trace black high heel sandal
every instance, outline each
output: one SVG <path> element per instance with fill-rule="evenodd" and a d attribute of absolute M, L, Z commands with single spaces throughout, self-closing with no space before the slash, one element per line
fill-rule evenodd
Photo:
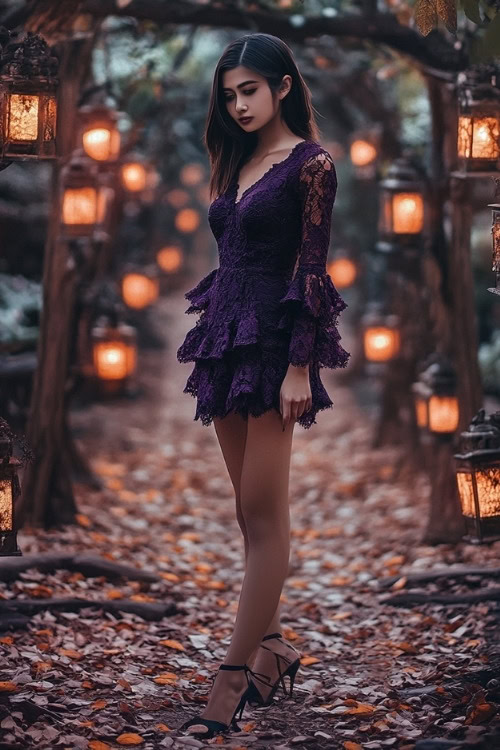
<path fill-rule="evenodd" d="M 272 689 L 266 701 L 261 694 L 253 681 L 250 682 L 249 693 L 247 697 L 248 704 L 253 707 L 262 707 L 272 705 L 275 693 L 281 683 L 285 696 L 292 697 L 295 677 L 300 665 L 300 657 L 293 662 L 284 655 L 278 654 L 260 643 L 261 647 L 275 654 L 279 676 L 275 683 L 272 685 Z M 275 633 L 265 636 L 262 641 L 275 638 L 282 638 L 282 633 Z M 281 671 L 279 659 L 282 659 L 289 665 L 283 673 Z M 288 674 L 290 681 L 290 691 L 288 694 L 284 679 Z"/>
<path fill-rule="evenodd" d="M 230 728 L 237 732 L 242 731 L 236 722 L 236 716 L 239 710 L 239 715 L 238 720 L 240 720 L 251 689 L 254 684 L 247 675 L 250 673 L 254 679 L 259 680 L 269 686 L 270 684 L 268 679 L 262 680 L 258 675 L 266 678 L 266 675 L 253 671 L 247 664 L 241 665 L 220 664 L 219 670 L 245 670 L 245 674 L 247 678 L 247 687 L 242 695 L 229 724 L 196 716 L 192 718 L 179 727 L 177 731 L 183 731 L 193 725 L 205 725 L 207 728 L 207 732 L 190 732 L 186 736 L 198 737 L 201 739 L 209 739 L 218 734 L 226 731 Z"/>

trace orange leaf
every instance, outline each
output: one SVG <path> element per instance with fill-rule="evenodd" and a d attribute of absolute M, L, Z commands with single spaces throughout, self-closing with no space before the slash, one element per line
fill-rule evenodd
<path fill-rule="evenodd" d="M 360 714 L 365 715 L 373 713 L 376 709 L 374 705 L 358 703 L 355 707 L 349 709 L 344 713 L 351 714 Z"/>
<path fill-rule="evenodd" d="M 320 659 L 316 657 L 312 656 L 305 656 L 300 659 L 300 661 L 301 665 L 306 666 L 316 663 L 320 662 Z"/>
<path fill-rule="evenodd" d="M 408 580 L 406 576 L 403 576 L 397 580 L 391 587 L 391 589 L 396 590 L 398 590 L 404 588 Z"/>
<path fill-rule="evenodd" d="M 69 658 L 76 659 L 78 660 L 82 658 L 82 654 L 72 649 L 59 649 L 58 652 L 62 655 L 66 656 Z"/>
<path fill-rule="evenodd" d="M 46 586 L 40 585 L 30 590 L 33 597 L 40 598 L 50 598 L 53 594 L 53 590 Z"/>
<path fill-rule="evenodd" d="M 350 611 L 343 611 L 345 612 L 340 612 L 334 615 L 331 619 L 336 620 L 341 620 L 346 619 L 352 616 L 353 613 Z"/>
<path fill-rule="evenodd" d="M 350 741 L 345 741 L 343 744 L 344 750 L 363 750 L 362 746 L 357 743 Z"/>
<path fill-rule="evenodd" d="M 165 639 L 167 640 L 160 641 L 159 644 L 160 645 L 175 649 L 182 651 L 186 651 L 184 647 L 181 643 L 176 640 L 170 639 Z"/>
<path fill-rule="evenodd" d="M 36 662 L 32 665 L 36 668 L 37 672 L 41 672 L 50 670 L 53 666 L 51 661 L 47 662 Z"/>
<path fill-rule="evenodd" d="M 89 750 L 111 750 L 111 746 L 106 743 L 102 742 L 98 740 L 91 740 L 88 744 Z"/>
<path fill-rule="evenodd" d="M 17 689 L 17 684 L 13 682 L 9 681 L 3 681 L 5 682 L 0 682 L 0 692 L 15 692 Z"/>
<path fill-rule="evenodd" d="M 176 674 L 171 672 L 165 672 L 156 677 L 153 681 L 158 684 L 170 684 L 174 683 L 178 678 Z"/>
<path fill-rule="evenodd" d="M 165 724 L 161 723 L 156 725 L 156 729 L 160 731 L 171 731 L 171 729 Z"/>
<path fill-rule="evenodd" d="M 108 703 L 105 699 L 101 699 L 96 701 L 90 706 L 95 710 L 99 710 L 105 708 L 108 704 Z"/>
<path fill-rule="evenodd" d="M 83 688 L 89 689 L 93 689 L 94 686 L 93 683 L 87 680 L 84 680 L 81 684 Z"/>
<path fill-rule="evenodd" d="M 143 743 L 144 739 L 139 735 L 135 733 L 122 733 L 116 740 L 117 743 L 121 745 L 138 745 Z"/>
<path fill-rule="evenodd" d="M 121 686 L 129 690 L 131 690 L 131 686 L 129 682 L 123 678 L 121 678 L 117 680 L 117 683 Z"/>
<path fill-rule="evenodd" d="M 92 521 L 86 516 L 82 514 L 76 514 L 75 518 L 78 523 L 82 526 L 86 528 L 88 528 L 92 525 Z"/>
<path fill-rule="evenodd" d="M 1 638 L 0 639 L 0 643 L 2 643 L 7 645 L 11 645 L 14 643 L 14 639 L 10 636 L 6 636 Z"/>
<path fill-rule="evenodd" d="M 174 582 L 178 582 L 180 581 L 180 577 L 174 573 L 162 572 L 161 571 L 160 576 L 166 580 L 169 580 Z"/>

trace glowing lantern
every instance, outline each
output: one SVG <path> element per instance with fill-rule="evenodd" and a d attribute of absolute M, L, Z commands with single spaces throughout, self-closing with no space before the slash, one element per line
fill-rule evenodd
<path fill-rule="evenodd" d="M 177 230 L 186 233 L 194 232 L 199 227 L 200 221 L 200 217 L 199 212 L 191 208 L 184 208 L 177 212 L 175 219 L 175 226 Z"/>
<path fill-rule="evenodd" d="M 352 286 L 357 276 L 357 265 L 352 259 L 347 256 L 337 255 L 328 265 L 327 270 L 334 284 L 337 289 L 343 289 Z"/>
<path fill-rule="evenodd" d="M 497 86 L 495 74 L 485 79 L 479 71 L 469 71 L 460 73 L 457 78 L 458 86 L 458 101 L 459 105 L 457 150 L 460 164 L 464 172 L 471 171 L 496 171 L 499 165 L 500 155 L 500 90 Z"/>
<path fill-rule="evenodd" d="M 132 161 L 123 164 L 121 168 L 121 176 L 124 187 L 131 192 L 138 192 L 146 189 L 147 183 L 147 170 L 145 165 L 138 161 Z"/>
<path fill-rule="evenodd" d="M 365 357 L 368 362 L 386 362 L 396 358 L 400 350 L 400 339 L 399 320 L 396 315 L 385 315 L 381 312 L 377 311 L 373 311 L 365 314 L 362 319 L 364 353 Z"/>
<path fill-rule="evenodd" d="M 428 430 L 434 434 L 451 437 L 456 430 L 459 422 L 459 406 L 456 391 L 456 374 L 448 360 L 442 355 L 438 355 L 435 360 L 420 376 L 421 381 L 429 388 L 427 407 Z"/>
<path fill-rule="evenodd" d="M 61 222 L 65 234 L 71 236 L 91 236 L 103 211 L 102 202 L 100 208 L 98 198 L 99 189 L 95 165 L 81 152 L 75 152 L 71 160 L 62 171 L 62 201 Z"/>
<path fill-rule="evenodd" d="M 204 171 L 202 165 L 198 163 L 194 162 L 183 166 L 180 172 L 180 178 L 181 182 L 185 185 L 192 186 L 198 185 L 202 181 L 204 177 Z"/>
<path fill-rule="evenodd" d="M 1 157 L 8 160 L 36 158 L 37 159 L 56 158 L 57 80 L 54 76 L 58 68 L 58 60 L 51 55 L 50 48 L 41 37 L 28 32 L 27 36 L 12 55 L 11 62 L 4 62 L 0 78 L 1 144 Z"/>
<path fill-rule="evenodd" d="M 135 373 L 137 362 L 137 354 L 136 331 L 133 327 L 120 323 L 116 326 L 103 322 L 95 326 L 92 331 L 92 344 L 94 368 L 95 374 L 99 381 L 121 385 Z"/>
<path fill-rule="evenodd" d="M 168 273 L 173 273 L 179 270 L 182 264 L 183 256 L 181 247 L 171 245 L 160 249 L 157 253 L 156 257 L 158 265 L 162 270 Z"/>
<path fill-rule="evenodd" d="M 363 167 L 372 163 L 377 158 L 377 150 L 374 145 L 367 141 L 361 139 L 357 139 L 352 142 L 350 148 L 350 154 L 352 162 L 356 166 Z"/>
<path fill-rule="evenodd" d="M 85 153 L 91 158 L 100 162 L 112 162 L 117 160 L 120 152 L 120 133 L 117 127 L 118 113 L 104 106 L 85 106 L 79 109 L 82 121 L 82 143 Z"/>
<path fill-rule="evenodd" d="M 496 275 L 496 286 L 493 288 L 488 288 L 488 291 L 498 295 L 500 295 L 500 204 L 489 204 L 489 208 L 492 208 L 492 243 L 493 247 L 492 256 L 492 269 Z"/>
<path fill-rule="evenodd" d="M 159 293 L 159 279 L 152 273 L 148 273 L 136 271 L 123 274 L 121 287 L 123 300 L 128 307 L 139 310 L 149 306 L 157 300 Z"/>
<path fill-rule="evenodd" d="M 395 161 L 389 169 L 387 175 L 381 182 L 379 229 L 381 239 L 378 245 L 387 245 L 387 251 L 392 251 L 400 245 L 415 243 L 420 237 L 424 227 L 424 200 L 422 183 L 416 170 L 405 156 Z M 377 249 L 384 250 L 382 246 Z"/>
<path fill-rule="evenodd" d="M 473 418 L 468 429 L 460 434 L 460 452 L 454 455 L 456 463 L 458 490 L 467 534 L 463 537 L 465 541 L 478 544 L 500 540 L 500 411 L 485 417 L 485 410 L 481 409 Z"/>
<path fill-rule="evenodd" d="M 0 419 L 0 556 L 18 556 L 23 555 L 17 544 L 17 533 L 15 525 L 15 504 L 20 494 L 20 486 L 18 476 L 18 469 L 22 462 L 12 456 L 13 446 L 10 429 L 4 419 Z"/>

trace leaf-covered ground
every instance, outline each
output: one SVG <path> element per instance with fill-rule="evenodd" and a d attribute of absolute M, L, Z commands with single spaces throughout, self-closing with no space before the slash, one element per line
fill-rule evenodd
<path fill-rule="evenodd" d="M 400 455 L 396 447 L 372 450 L 373 410 L 362 407 L 344 372 L 321 371 L 336 407 L 320 414 L 311 430 L 294 429 L 290 490 L 292 536 L 289 574 L 283 592 L 283 632 L 303 654 L 292 700 L 279 698 L 272 708 L 245 709 L 239 733 L 204 741 L 176 736 L 176 727 L 203 707 L 215 673 L 229 645 L 244 569 L 243 541 L 235 517 L 233 491 L 213 428 L 193 421 L 195 400 L 181 391 L 192 366 L 176 363 L 175 352 L 195 317 L 182 315 L 187 304 L 179 291 L 158 305 L 152 316 L 156 330 L 168 340 L 168 348 L 141 353 L 140 398 L 94 403 L 74 410 L 72 420 L 78 439 L 104 487 L 96 492 L 77 484 L 78 524 L 49 532 L 24 529 L 17 535 L 23 554 L 90 554 L 156 574 L 156 583 L 88 576 L 61 568 L 46 574 L 32 567 L 15 581 L 0 583 L 1 600 L 81 598 L 90 604 L 78 612 L 42 610 L 24 628 L 0 632 L 0 748 L 59 748 L 99 750 L 129 746 L 145 749 L 221 746 L 243 749 L 304 747 L 355 750 L 473 747 L 491 750 L 500 746 L 498 608 L 494 601 L 446 606 L 434 602 L 405 608 L 388 604 L 387 599 L 408 586 L 407 575 L 452 565 L 496 568 L 500 543 L 478 547 L 469 544 L 426 546 L 419 543 L 427 515 L 428 479 L 397 470 Z M 103 611 L 102 601 L 174 602 L 178 613 L 155 621 Z M 457 593 L 495 587 L 495 577 L 473 576 L 420 583 L 419 591 Z M 423 738 L 448 738 L 449 744 L 423 744 Z M 352 351 L 352 335 L 344 326 L 343 338 Z M 387 577 L 396 577 L 392 588 L 382 585 Z"/>

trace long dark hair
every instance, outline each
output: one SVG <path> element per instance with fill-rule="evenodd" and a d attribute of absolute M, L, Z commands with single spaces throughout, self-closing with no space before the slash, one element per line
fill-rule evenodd
<path fill-rule="evenodd" d="M 306 140 L 319 141 L 320 132 L 314 117 L 311 93 L 297 67 L 290 49 L 284 41 L 277 37 L 266 33 L 253 33 L 243 35 L 229 44 L 224 51 L 215 69 L 209 108 L 203 140 L 209 153 L 211 172 L 209 187 L 210 198 L 222 194 L 228 187 L 239 167 L 253 151 L 258 141 L 257 133 L 244 133 L 228 112 L 224 97 L 222 76 L 224 72 L 241 65 L 251 69 L 266 79 L 273 95 L 278 91 L 284 75 L 290 75 L 292 79 L 291 89 L 281 103 L 281 116 L 289 128 L 297 135 Z"/>

